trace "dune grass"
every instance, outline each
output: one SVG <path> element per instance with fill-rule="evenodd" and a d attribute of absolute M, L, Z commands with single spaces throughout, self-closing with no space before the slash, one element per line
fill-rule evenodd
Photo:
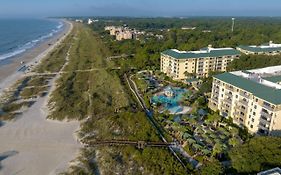
<path fill-rule="evenodd" d="M 124 81 L 122 73 L 111 69 L 115 67 L 114 63 L 106 59 L 110 53 L 104 44 L 95 33 L 90 28 L 80 25 L 76 25 L 78 31 L 71 50 L 69 63 L 63 71 L 68 73 L 63 74 L 57 82 L 58 87 L 51 95 L 49 106 L 52 111 L 48 118 L 61 120 L 68 119 L 76 119 L 80 120 L 88 118 L 81 125 L 81 129 L 78 136 L 85 142 L 92 140 L 120 139 L 154 141 L 161 141 L 156 133 L 155 129 L 151 126 L 144 113 L 140 111 L 135 100 L 127 86 L 126 80 Z M 85 148 L 82 153 L 83 156 L 79 158 L 81 165 L 71 167 L 68 174 L 74 174 L 79 172 L 81 174 L 94 174 L 97 170 L 103 174 L 111 174 L 115 173 L 128 174 L 132 174 L 135 172 L 138 174 L 181 174 L 178 172 L 186 172 L 174 158 L 166 149 L 148 148 L 142 151 L 130 146 L 128 147 L 103 147 Z M 93 70 L 88 72 L 80 72 L 76 70 Z"/>
<path fill-rule="evenodd" d="M 68 73 L 62 75 L 62 77 L 57 81 L 58 87 L 51 95 L 51 99 L 49 104 L 52 111 L 50 118 L 61 120 L 66 119 L 78 119 L 80 120 L 92 115 L 98 115 L 102 113 L 111 113 L 129 105 L 128 101 L 128 97 L 121 85 L 120 80 L 117 74 L 110 72 L 109 68 L 113 66 L 113 64 L 105 59 L 107 53 L 105 48 L 99 40 L 95 37 L 93 32 L 91 29 L 78 26 L 78 30 L 76 40 L 74 40 L 73 46 L 70 52 L 70 59 L 68 64 L 63 71 Z M 88 70 L 91 69 L 96 69 L 89 72 L 77 72 L 77 70 Z"/>

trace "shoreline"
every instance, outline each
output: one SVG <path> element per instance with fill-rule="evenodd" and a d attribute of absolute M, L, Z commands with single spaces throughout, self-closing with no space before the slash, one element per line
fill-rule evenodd
<path fill-rule="evenodd" d="M 49 112 L 46 105 L 53 90 L 56 86 L 55 82 L 60 76 L 59 74 L 48 84 L 52 87 L 49 91 L 47 96 L 38 98 L 34 104 L 21 115 L 18 119 L 4 123 L 0 128 L 0 138 L 3 142 L 0 146 L 0 157 L 3 156 L 3 160 L 0 160 L 0 175 L 5 174 L 26 174 L 30 175 L 41 174 L 58 174 L 68 169 L 74 159 L 75 160 L 80 153 L 80 149 L 84 146 L 79 141 L 77 133 L 80 129 L 80 121 L 64 121 L 48 120 L 47 117 Z M 26 53 L 27 65 L 35 68 L 45 58 L 58 46 L 62 43 L 67 36 L 72 32 L 73 24 L 70 22 L 63 20 L 65 26 L 63 31 L 49 40 L 45 42 L 45 48 L 43 44 L 42 50 L 38 48 L 35 48 L 36 52 L 30 53 Z M 12 67 L 14 68 L 13 73 L 0 82 L 0 95 L 10 88 L 12 85 L 25 76 L 25 72 L 17 71 L 18 67 L 17 63 L 24 60 L 17 58 L 18 62 L 13 63 Z M 51 40 L 56 42 L 53 45 L 46 47 Z M 31 54 L 35 54 L 33 58 Z M 42 52 L 37 54 L 36 53 L 40 51 Z"/>
<path fill-rule="evenodd" d="M 33 48 L 29 50 L 24 53 L 19 55 L 12 58 L 8 58 L 5 64 L 5 60 L 1 61 L 4 63 L 0 67 L 0 96 L 2 95 L 3 91 L 7 90 L 17 81 L 22 78 L 25 74 L 23 71 L 18 71 L 23 65 L 30 66 L 36 66 L 40 64 L 40 60 L 44 59 L 49 54 L 60 44 L 71 31 L 72 29 L 72 25 L 71 23 L 63 19 L 59 21 L 61 21 L 64 23 L 63 30 L 57 33 L 52 37 L 44 41 L 43 41 Z M 22 66 L 21 62 L 25 62 Z"/>

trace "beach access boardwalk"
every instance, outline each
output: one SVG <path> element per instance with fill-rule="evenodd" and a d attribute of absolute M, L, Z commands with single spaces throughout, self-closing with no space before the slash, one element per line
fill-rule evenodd
<path fill-rule="evenodd" d="M 61 74 L 66 74 L 72 72 L 82 73 L 85 72 L 90 72 L 104 70 L 107 68 L 93 68 L 91 69 L 81 70 L 69 71 L 65 71 L 53 72 L 47 73 L 49 72 L 44 73 L 30 72 L 25 74 L 26 77 L 33 76 L 53 76 Z M 113 70 L 119 70 L 122 68 L 120 67 L 116 67 L 112 68 L 109 69 Z M 63 67 L 62 70 L 64 69 Z"/>
<path fill-rule="evenodd" d="M 174 142 L 169 143 L 161 142 L 155 142 L 139 141 L 121 140 L 96 140 L 94 141 L 88 141 L 85 143 L 86 147 L 93 146 L 120 146 L 129 145 L 137 147 L 139 149 L 144 149 L 146 147 L 168 147 L 177 144 Z"/>
<path fill-rule="evenodd" d="M 165 138 L 162 130 L 158 125 L 155 120 L 153 116 L 153 111 L 149 110 L 146 105 L 143 98 L 142 97 L 139 93 L 138 90 L 136 83 L 132 80 L 133 75 L 132 75 L 128 78 L 129 77 L 125 74 L 124 76 L 127 82 L 130 89 L 135 96 L 140 105 L 145 112 L 148 119 L 150 123 L 156 130 L 161 139 L 164 143 L 168 143 L 168 142 Z M 177 144 L 172 144 L 174 145 L 169 145 L 168 147 L 170 151 L 174 156 L 181 164 L 186 170 L 187 168 L 185 164 L 182 159 L 178 156 L 176 152 L 182 153 L 181 154 L 181 156 L 185 157 L 192 165 L 195 168 L 199 168 L 201 165 L 201 163 L 200 163 L 194 159 L 187 153 L 184 150 L 181 146 Z"/>

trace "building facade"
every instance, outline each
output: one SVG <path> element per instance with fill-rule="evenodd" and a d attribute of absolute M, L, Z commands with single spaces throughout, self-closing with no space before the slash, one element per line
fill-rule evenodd
<path fill-rule="evenodd" d="M 249 46 L 242 46 L 242 45 L 237 47 L 237 51 L 238 50 L 247 55 L 277 55 L 281 53 L 281 44 L 276 44 L 271 41 L 268 43 L 266 43 L 260 46 L 253 45 Z"/>
<path fill-rule="evenodd" d="M 116 40 L 121 41 L 122 40 L 133 39 L 134 36 L 132 31 L 128 30 L 123 30 L 116 33 Z"/>
<path fill-rule="evenodd" d="M 228 65 L 235 59 L 239 59 L 240 55 L 240 52 L 232 48 L 213 48 L 210 46 L 199 51 L 179 51 L 175 49 L 167 50 L 161 53 L 161 57 L 160 66 L 161 72 L 165 73 L 168 76 L 176 80 L 183 80 L 187 78 L 192 75 L 198 77 L 207 77 L 210 71 L 226 71 Z"/>
<path fill-rule="evenodd" d="M 211 97 L 209 101 L 209 107 L 216 112 L 218 110 L 223 117 L 231 117 L 236 124 L 247 127 L 250 132 L 265 135 L 281 135 L 281 66 L 276 66 L 274 67 L 270 67 L 259 69 L 226 73 L 214 76 Z"/>
<path fill-rule="evenodd" d="M 105 31 L 109 31 L 110 33 L 110 35 L 115 36 L 118 41 L 130 39 L 134 39 L 135 33 L 137 31 L 133 30 L 132 30 L 126 27 L 116 26 L 106 26 L 105 29 Z"/>

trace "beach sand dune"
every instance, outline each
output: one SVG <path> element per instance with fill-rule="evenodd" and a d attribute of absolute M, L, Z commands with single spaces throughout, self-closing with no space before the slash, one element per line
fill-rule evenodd
<path fill-rule="evenodd" d="M 0 158 L 2 168 L 0 174 L 6 175 L 13 174 L 24 174 L 28 175 L 47 174 L 56 174 L 66 169 L 70 161 L 74 159 L 76 155 L 74 154 L 81 146 L 72 134 L 79 128 L 79 122 L 59 122 L 46 120 L 46 115 L 42 107 L 44 105 L 46 98 L 41 98 L 27 111 L 18 119 L 16 121 L 5 123 L 4 126 L 0 127 L 0 138 L 1 142 L 0 147 L 0 155 L 9 152 L 14 152 L 16 153 L 1 160 Z"/>

